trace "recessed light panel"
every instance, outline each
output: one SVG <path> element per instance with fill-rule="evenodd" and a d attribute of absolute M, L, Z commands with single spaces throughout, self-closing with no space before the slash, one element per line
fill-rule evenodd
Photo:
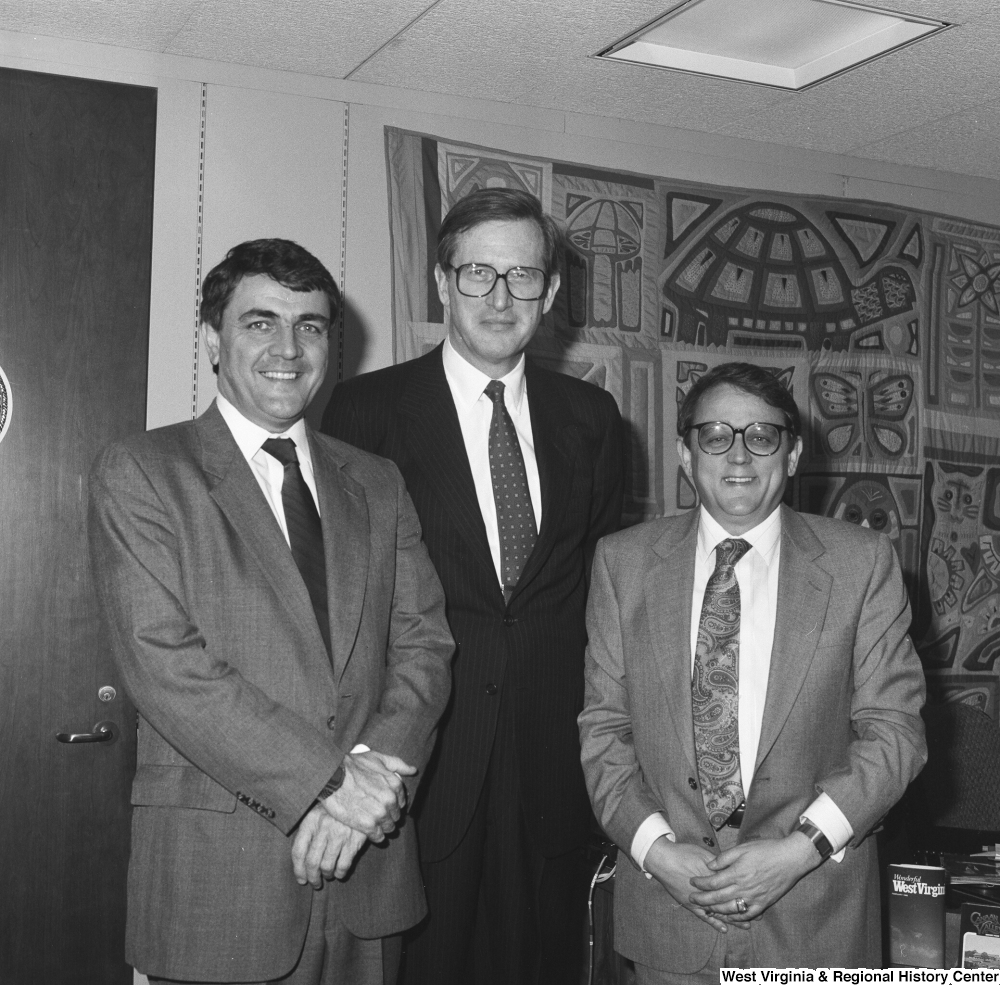
<path fill-rule="evenodd" d="M 652 22 L 598 54 L 602 57 L 794 90 L 800 90 L 950 27 L 945 22 L 877 9 L 841 0 L 687 0 Z"/>

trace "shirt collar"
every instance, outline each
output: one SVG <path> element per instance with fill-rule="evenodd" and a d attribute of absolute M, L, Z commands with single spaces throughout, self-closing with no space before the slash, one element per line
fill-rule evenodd
<path fill-rule="evenodd" d="M 217 406 L 245 458 L 248 462 L 257 454 L 265 440 L 274 437 L 289 437 L 295 442 L 297 455 L 300 464 L 305 463 L 311 468 L 311 457 L 305 420 L 301 418 L 285 431 L 277 434 L 272 433 L 249 420 L 226 398 L 220 393 L 216 398 Z"/>
<path fill-rule="evenodd" d="M 483 394 L 491 379 L 470 363 L 451 345 L 450 338 L 446 338 L 441 355 L 445 373 L 460 413 L 467 412 Z M 506 403 L 519 412 L 525 394 L 525 357 L 523 352 L 517 364 L 506 376 L 500 378 L 505 387 Z"/>
<path fill-rule="evenodd" d="M 780 504 L 771 514 L 760 523 L 743 534 L 739 538 L 748 542 L 764 559 L 765 563 L 769 565 L 773 559 L 776 548 L 779 542 L 782 527 Z M 699 509 L 698 553 L 703 558 L 707 558 L 722 540 L 734 538 L 711 515 L 703 504 Z"/>

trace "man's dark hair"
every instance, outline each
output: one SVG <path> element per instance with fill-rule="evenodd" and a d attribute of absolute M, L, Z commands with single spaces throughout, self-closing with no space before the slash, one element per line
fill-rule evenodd
<path fill-rule="evenodd" d="M 695 423 L 694 414 L 700 398 L 713 388 L 723 385 L 728 385 L 759 398 L 784 413 L 792 442 L 799 434 L 801 425 L 799 411 L 792 395 L 773 371 L 755 364 L 740 362 L 728 362 L 716 366 L 694 383 L 686 395 L 678 411 L 677 432 L 689 444 L 689 427 Z"/>
<path fill-rule="evenodd" d="M 471 192 L 452 207 L 440 226 L 437 248 L 437 260 L 443 269 L 450 269 L 459 236 L 478 225 L 492 221 L 507 221 L 530 220 L 539 227 L 543 238 L 543 259 L 545 273 L 550 276 L 557 271 L 561 260 L 562 246 L 562 234 L 556 222 L 544 212 L 538 198 L 521 189 L 486 188 Z"/>
<path fill-rule="evenodd" d="M 218 331 L 221 326 L 223 313 L 242 278 L 259 274 L 266 275 L 290 290 L 304 292 L 321 291 L 326 294 L 329 302 L 331 323 L 335 320 L 340 310 L 341 296 L 333 277 L 322 263 L 305 249 L 292 241 L 281 239 L 259 239 L 242 243 L 230 249 L 225 258 L 210 271 L 203 281 L 200 319 Z"/>

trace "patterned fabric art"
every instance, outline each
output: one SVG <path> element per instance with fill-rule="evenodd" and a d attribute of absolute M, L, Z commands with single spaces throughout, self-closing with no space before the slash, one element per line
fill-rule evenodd
<path fill-rule="evenodd" d="M 566 231 L 568 247 L 556 302 L 532 342 L 532 357 L 542 364 L 590 381 L 614 394 L 631 429 L 627 522 L 677 513 L 698 503 L 675 452 L 677 406 L 693 382 L 719 362 L 745 359 L 771 368 L 793 394 L 803 419 L 804 453 L 788 496 L 791 506 L 886 531 L 900 556 L 913 604 L 913 632 L 934 698 L 967 702 L 998 718 L 997 685 L 1000 672 L 1000 228 L 881 204 L 702 185 L 654 175 L 601 171 L 567 162 L 461 145 L 387 127 L 392 245 L 395 350 L 398 361 L 421 354 L 442 340 L 447 330 L 433 278 L 436 231 L 450 206 L 476 187 L 517 186 L 536 194 Z"/>

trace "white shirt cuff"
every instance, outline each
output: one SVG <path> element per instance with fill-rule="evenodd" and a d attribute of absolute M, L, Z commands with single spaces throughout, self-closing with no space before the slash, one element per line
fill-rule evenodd
<path fill-rule="evenodd" d="M 832 799 L 825 793 L 821 793 L 804 811 L 800 819 L 809 821 L 822 831 L 833 849 L 832 859 L 838 863 L 843 860 L 846 847 L 854 833 L 850 823 Z"/>
<path fill-rule="evenodd" d="M 351 754 L 357 754 L 371 751 L 369 747 L 365 744 L 359 743 L 354 746 L 350 751 Z"/>
<path fill-rule="evenodd" d="M 665 836 L 672 842 L 676 840 L 675 834 L 663 815 L 657 812 L 651 815 L 642 822 L 633 838 L 630 852 L 634 861 L 641 870 L 645 873 L 644 864 L 645 858 L 652 844 L 661 837 Z M 646 873 L 647 878 L 651 878 L 650 873 Z"/>

